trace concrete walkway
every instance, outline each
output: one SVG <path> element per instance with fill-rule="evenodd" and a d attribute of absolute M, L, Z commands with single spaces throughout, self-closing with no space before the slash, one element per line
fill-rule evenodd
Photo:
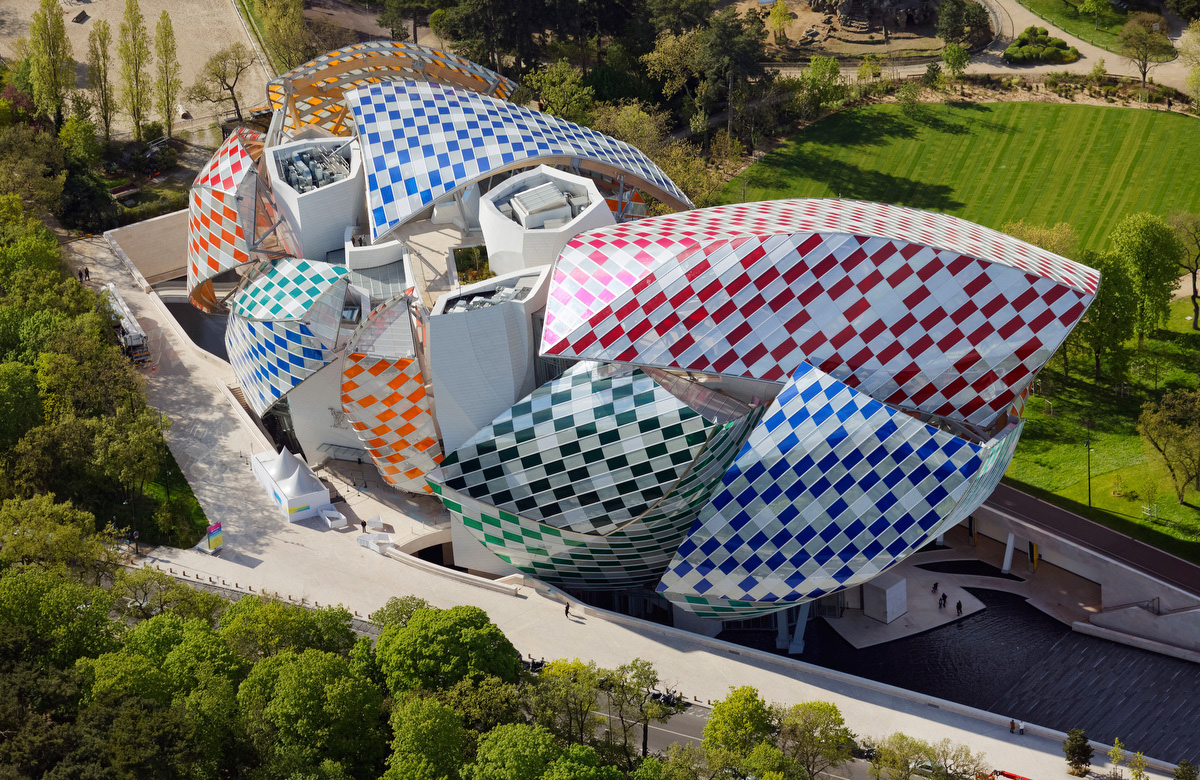
<path fill-rule="evenodd" d="M 580 657 L 611 668 L 638 656 L 653 662 L 668 685 L 702 701 L 723 698 L 730 686 L 753 685 L 771 700 L 786 703 L 815 699 L 832 701 L 841 708 L 851 728 L 862 735 L 881 736 L 898 730 L 933 741 L 948 737 L 985 753 L 994 766 L 1037 780 L 1068 779 L 1059 734 L 1029 724 L 1025 737 L 1008 734 L 1008 717 L 991 715 L 830 671 L 575 604 L 570 619 L 563 616 L 564 597 L 549 588 L 524 586 L 505 592 L 447 577 L 424 564 L 405 563 L 358 547 L 352 533 L 331 531 L 315 523 L 287 525 L 279 516 L 250 473 L 247 456 L 264 448 L 260 433 L 234 408 L 221 385 L 230 375 L 218 362 L 199 353 L 166 318 L 152 298 L 141 291 L 103 239 L 85 239 L 63 247 L 72 266 L 89 265 L 94 283 L 114 280 L 149 334 L 158 368 L 148 371 L 150 401 L 175 421 L 167 439 L 210 519 L 223 521 L 227 549 L 214 558 L 197 551 L 158 548 L 145 555 L 143 563 L 254 593 L 269 591 L 296 602 L 342 604 L 362 617 L 381 606 L 392 595 L 416 594 L 441 607 L 472 603 L 485 609 L 521 652 L 544 658 Z M 1104 752 L 1097 750 L 1097 769 Z"/>

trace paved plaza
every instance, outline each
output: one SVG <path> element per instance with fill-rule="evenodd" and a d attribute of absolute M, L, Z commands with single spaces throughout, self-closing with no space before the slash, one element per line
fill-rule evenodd
<path fill-rule="evenodd" d="M 897 730 L 934 741 L 946 737 L 985 752 L 994 767 L 1035 779 L 1068 777 L 1058 735 L 1028 723 L 1026 736 L 1010 735 L 1006 719 L 806 665 L 578 605 L 564 618 L 562 595 L 549 588 L 518 587 L 514 595 L 445 577 L 424 564 L 412 564 L 374 553 L 356 544 L 357 528 L 330 530 L 313 520 L 287 525 L 251 474 L 247 458 L 270 445 L 234 406 L 224 385 L 233 378 L 228 368 L 194 348 L 157 302 L 143 292 L 103 237 L 72 242 L 64 248 L 73 266 L 89 265 L 94 283 L 115 282 L 151 339 L 153 366 L 146 370 L 150 401 L 173 420 L 167 440 L 209 518 L 224 523 L 226 549 L 215 558 L 198 551 L 160 548 L 147 552 L 144 563 L 255 593 L 267 591 L 297 602 L 343 605 L 363 617 L 393 595 L 416 594 L 441 607 L 472 603 L 486 610 L 522 653 L 548 658 L 578 657 L 611 667 L 637 657 L 653 661 L 668 685 L 702 701 L 721 698 L 731 686 L 754 685 L 770 700 L 788 703 L 813 699 L 831 700 L 842 709 L 851 728 L 863 735 L 881 736 Z M 445 530 L 433 503 L 384 504 L 358 488 L 335 482 L 354 518 L 380 513 L 402 540 Z M 1102 771 L 1102 755 L 1098 750 L 1096 770 Z"/>

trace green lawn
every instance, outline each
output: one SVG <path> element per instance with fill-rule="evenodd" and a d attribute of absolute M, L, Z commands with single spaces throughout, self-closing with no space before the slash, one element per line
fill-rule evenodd
<path fill-rule="evenodd" d="M 1200 209 L 1200 156 L 1186 151 L 1200 147 L 1200 121 L 1184 115 L 1146 110 L 1039 103 L 932 104 L 920 122 L 903 117 L 894 103 L 844 110 L 808 127 L 728 184 L 722 198 L 725 203 L 795 197 L 843 197 L 891 203 L 950 213 L 994 228 L 1018 219 L 1045 224 L 1071 222 L 1081 239 L 1081 248 L 1102 248 L 1111 229 L 1123 217 L 1142 210 L 1160 214 Z"/>
<path fill-rule="evenodd" d="M 882 105 L 845 111 L 814 124 L 768 155 L 727 186 L 723 200 L 731 202 L 747 201 L 794 197 L 843 196 L 943 211 L 996 228 L 1018 218 L 1041 224 L 1072 223 L 1084 248 L 1103 248 L 1110 228 L 1125 215 L 1144 210 L 1161 214 L 1200 209 L 1200 156 L 1180 153 L 1200 143 L 1200 121 L 1185 116 L 1142 110 L 1047 104 L 933 105 L 922 122 L 903 118 L 895 105 Z M 1147 452 L 1135 429 L 1140 406 L 1167 387 L 1195 387 L 1200 369 L 1200 333 L 1190 330 L 1190 300 L 1173 303 L 1168 325 L 1133 358 L 1128 387 L 1121 394 L 1106 381 L 1094 382 L 1088 355 L 1075 355 L 1068 381 L 1059 356 L 1041 373 L 1041 383 L 1027 406 L 1025 431 L 1006 478 L 1015 485 L 1200 564 L 1200 493 L 1189 488 L 1181 506 L 1157 453 Z M 1091 481 L 1093 510 L 1088 509 L 1087 421 L 1091 421 Z M 1157 504 L 1158 521 L 1143 519 L 1142 506 Z"/>
<path fill-rule="evenodd" d="M 1041 374 L 1041 392 L 1033 394 L 1026 408 L 1026 426 L 1006 478 L 1015 485 L 1200 564 L 1200 493 L 1190 486 L 1184 493 L 1189 506 L 1180 504 L 1161 458 L 1141 441 L 1135 425 L 1142 404 L 1159 395 L 1164 388 L 1195 388 L 1200 367 L 1200 333 L 1190 330 L 1191 300 L 1174 301 L 1167 327 L 1147 341 L 1140 360 L 1135 356 L 1126 392 L 1120 393 L 1106 382 L 1094 383 L 1090 365 L 1079 355 L 1070 380 L 1064 379 L 1061 359 L 1056 358 Z M 1088 512 L 1088 420 L 1091 424 L 1091 506 L 1102 511 Z M 1143 507 L 1156 506 L 1157 520 L 1143 518 Z M 1137 342 L 1130 342 L 1131 353 Z"/>
<path fill-rule="evenodd" d="M 1099 21 L 1098 29 L 1093 18 L 1079 14 L 1077 1 L 1061 0 L 1019 0 L 1022 4 L 1051 25 L 1079 38 L 1115 53 L 1119 51 L 1118 34 L 1132 13 L 1143 11 L 1161 13 L 1160 9 L 1148 7 L 1138 7 L 1131 3 L 1129 11 L 1109 4 L 1107 11 Z M 1056 33 L 1051 29 L 1050 33 L 1053 37 Z"/>

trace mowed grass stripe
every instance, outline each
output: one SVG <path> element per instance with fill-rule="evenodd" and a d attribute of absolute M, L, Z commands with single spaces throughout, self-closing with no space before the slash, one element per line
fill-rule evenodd
<path fill-rule="evenodd" d="M 1049 225 L 1062 221 L 1070 222 L 1080 237 L 1080 248 L 1103 249 L 1113 226 L 1125 216 L 1142 210 L 1165 215 L 1178 211 L 1200 211 L 1200 154 L 1200 121 L 1180 114 L 1144 110 L 1039 103 L 931 104 L 922 119 L 907 119 L 894 104 L 851 109 L 828 117 L 796 135 L 747 170 L 746 200 L 837 196 L 899 204 L 949 213 L 996 228 L 1018 219 Z M 742 180 L 732 181 L 723 192 L 723 203 L 742 200 Z"/>

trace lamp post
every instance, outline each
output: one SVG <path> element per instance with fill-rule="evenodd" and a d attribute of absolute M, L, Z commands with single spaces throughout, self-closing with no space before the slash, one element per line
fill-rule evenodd
<path fill-rule="evenodd" d="M 1090 509 L 1092 506 L 1091 477 L 1090 455 L 1091 451 L 1090 440 L 1090 432 L 1086 436 L 1087 458 L 1088 488 L 1088 504 Z"/>

